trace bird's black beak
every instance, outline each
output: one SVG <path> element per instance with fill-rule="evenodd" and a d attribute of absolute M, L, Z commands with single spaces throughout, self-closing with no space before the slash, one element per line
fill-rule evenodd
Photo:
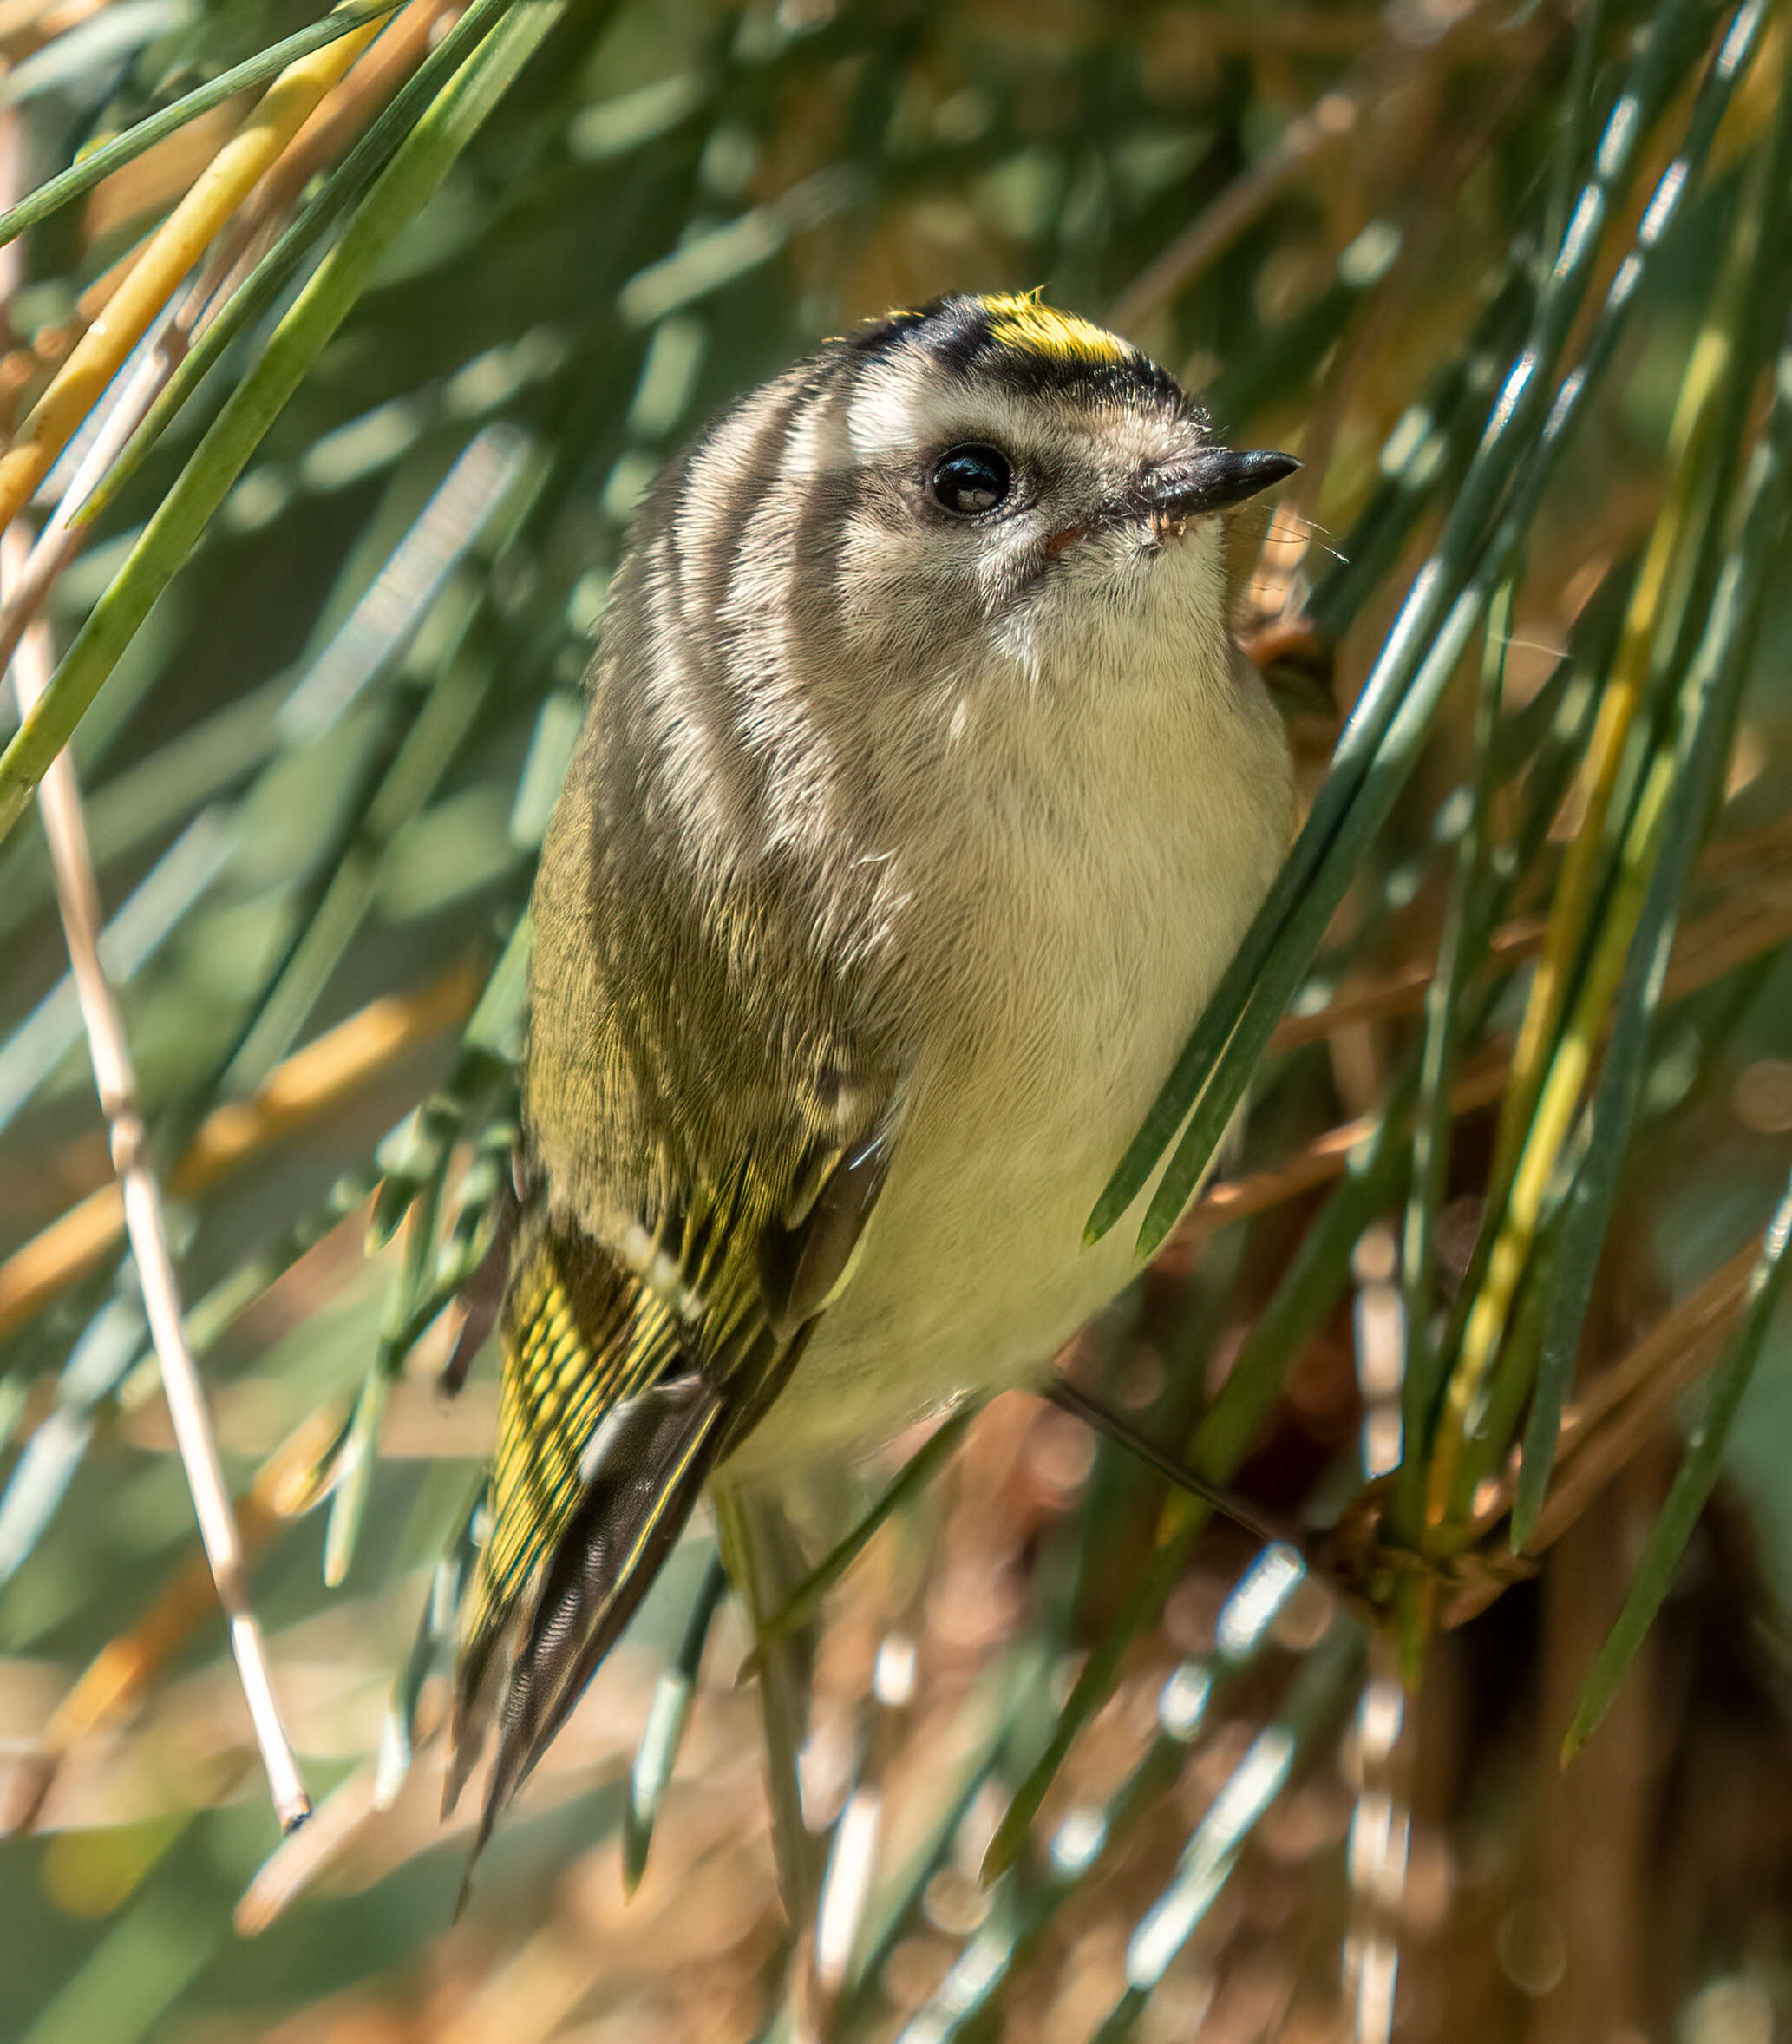
<path fill-rule="evenodd" d="M 1299 469 L 1301 462 L 1285 453 L 1265 450 L 1239 451 L 1215 446 L 1150 472 L 1144 479 L 1143 494 L 1148 508 L 1160 520 L 1177 521 L 1224 508 L 1254 495 Z"/>

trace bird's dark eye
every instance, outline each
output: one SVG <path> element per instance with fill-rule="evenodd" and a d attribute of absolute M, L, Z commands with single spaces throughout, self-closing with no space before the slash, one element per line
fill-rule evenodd
<path fill-rule="evenodd" d="M 952 448 L 939 458 L 931 475 L 931 489 L 935 501 L 945 510 L 958 516 L 973 516 L 993 509 L 1007 496 L 1010 483 L 1010 466 L 1005 455 L 995 447 L 978 442 Z"/>

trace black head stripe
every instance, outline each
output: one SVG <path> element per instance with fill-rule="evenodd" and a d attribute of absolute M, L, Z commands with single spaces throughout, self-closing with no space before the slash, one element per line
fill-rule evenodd
<path fill-rule="evenodd" d="M 921 349 L 944 366 L 964 375 L 976 375 L 1022 395 L 1058 391 L 1089 401 L 1128 402 L 1185 412 L 1193 408 L 1173 377 L 1137 348 L 1086 321 L 1019 294 L 945 297 L 869 324 L 839 344 L 864 367 L 906 348 Z"/>

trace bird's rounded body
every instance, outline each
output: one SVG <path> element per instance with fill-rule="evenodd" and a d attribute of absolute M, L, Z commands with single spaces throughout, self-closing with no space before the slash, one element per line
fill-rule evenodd
<path fill-rule="evenodd" d="M 753 1482 L 873 1442 L 955 1392 L 1037 1379 L 1062 1341 L 1133 1274 L 1130 1228 L 1085 1247 L 1082 1223 L 1266 888 L 1289 832 L 1292 781 L 1279 717 L 1230 640 L 1220 509 L 1292 464 L 1216 449 L 1201 413 L 1137 350 L 1079 321 L 1017 299 L 954 300 L 847 337 L 728 411 L 657 486 L 612 586 L 585 730 L 543 850 L 524 1093 L 524 1209 L 513 1252 L 495 1527 L 462 1694 L 466 1718 L 506 1626 L 520 1640 L 494 1798 L 511 1792 L 637 1596 L 673 1495 L 680 1520 L 706 1473 L 725 1464 Z"/>
<path fill-rule="evenodd" d="M 897 846 L 865 842 L 856 855 L 886 861 L 893 892 L 918 903 L 912 933 L 895 914 L 886 940 L 906 953 L 893 977 L 916 986 L 900 1142 L 851 1275 L 822 1317 L 781 1398 L 735 1453 L 739 1466 L 771 1472 L 789 1458 L 871 1445 L 956 1393 L 1037 1383 L 1057 1347 L 1137 1273 L 1131 1224 L 1084 1245 L 1085 1220 L 1222 971 L 1285 845 L 1291 801 L 1281 726 L 1259 682 L 1207 622 L 1223 614 L 1218 546 L 1181 547 L 1145 604 L 1080 644 L 1038 649 L 1037 669 L 969 676 L 963 706 L 942 704 L 915 749 L 912 798 Z"/>

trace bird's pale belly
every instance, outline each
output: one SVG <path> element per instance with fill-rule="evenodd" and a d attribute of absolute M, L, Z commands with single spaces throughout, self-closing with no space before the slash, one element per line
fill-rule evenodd
<path fill-rule="evenodd" d="M 953 850 L 916 894 L 958 901 L 935 924 L 958 931 L 952 948 L 933 956 L 932 986 L 957 982 L 949 1006 L 976 1022 L 954 1048 L 936 1039 L 917 1064 L 899 1128 L 893 1168 L 848 1279 L 821 1316 L 785 1391 L 737 1455 L 742 1471 L 873 1445 L 961 1391 L 997 1391 L 1042 1379 L 1058 1348 L 1136 1274 L 1134 1244 L 1147 1194 L 1093 1247 L 1082 1240 L 1088 1215 L 1156 1095 L 1268 884 L 1285 841 L 1289 788 L 1285 749 L 1274 712 L 1257 697 L 1208 691 L 1194 699 L 1223 708 L 1220 730 L 1177 721 L 1141 696 L 1132 735 L 1084 750 L 1083 812 L 1013 803 L 972 858 Z M 977 811 L 973 788 L 938 806 L 948 821 Z M 1162 754 L 1154 773 L 1142 766 L 1150 743 Z"/>
<path fill-rule="evenodd" d="M 784 1458 L 840 1454 L 872 1445 L 962 1391 L 993 1392 L 1040 1380 L 1060 1346 L 1135 1274 L 1136 1211 L 1092 1247 L 1082 1241 L 1089 1211 L 1153 1098 L 1211 981 L 1200 960 L 1167 957 L 1161 948 L 1149 974 L 1110 965 L 1095 998 L 1059 1011 L 1057 1040 L 938 1078 L 916 1109 L 851 1278 L 822 1317 L 788 1386 L 737 1458 L 743 1474 Z"/>

